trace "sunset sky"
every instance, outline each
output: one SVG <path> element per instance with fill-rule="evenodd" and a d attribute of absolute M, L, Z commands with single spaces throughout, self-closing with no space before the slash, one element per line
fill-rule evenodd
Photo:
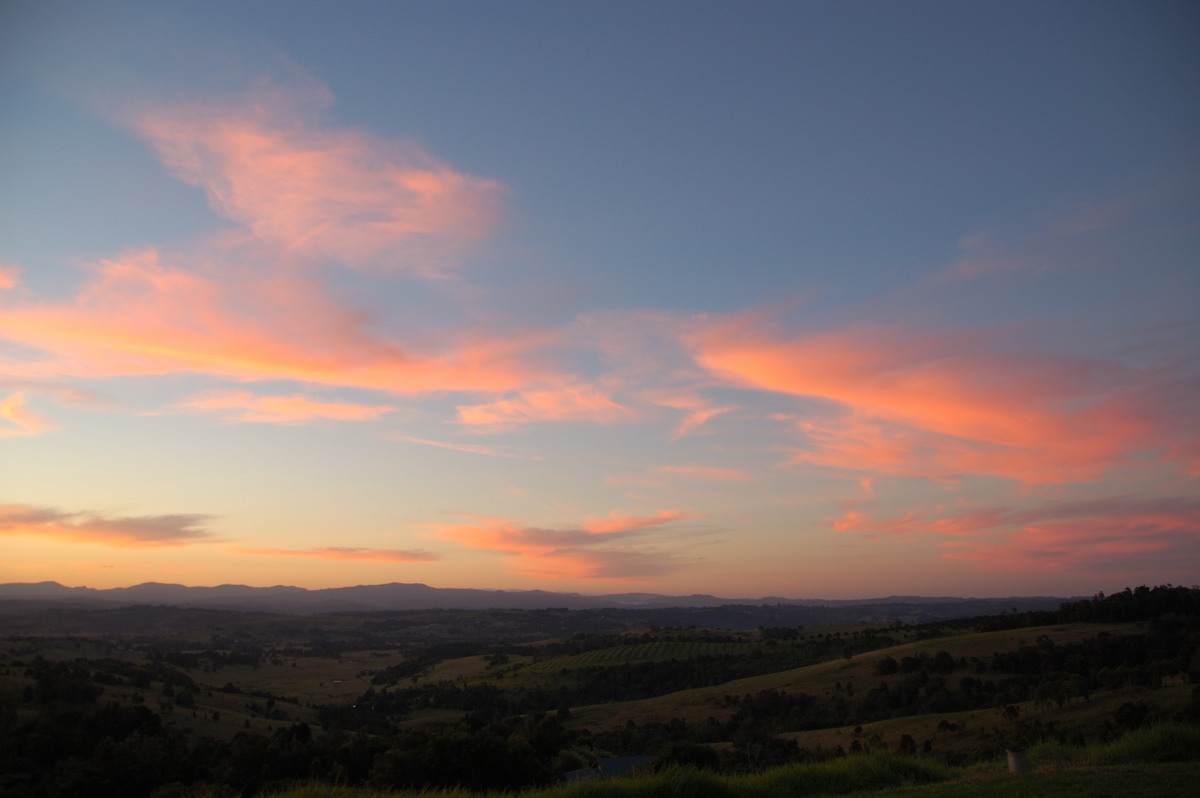
<path fill-rule="evenodd" d="M 1200 6 L 1193 2 L 224 2 L 70 2 L 7 0 L 0 20 L 0 581 L 115 587 L 147 582 L 328 587 L 406 581 L 446 587 L 793 597 L 1085 595 L 1141 584 L 1200 582 Z"/>

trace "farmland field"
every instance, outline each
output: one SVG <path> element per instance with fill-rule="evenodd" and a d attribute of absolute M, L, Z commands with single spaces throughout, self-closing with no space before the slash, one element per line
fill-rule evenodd
<path fill-rule="evenodd" d="M 1160 724 L 1200 722 L 1200 609 L 1200 590 L 1167 587 L 1065 605 L 1061 613 L 1036 612 L 942 623 L 717 629 L 634 626 L 634 615 L 611 617 L 628 628 L 596 633 L 572 631 L 595 620 L 562 610 L 544 613 L 434 613 L 294 618 L 213 613 L 189 614 L 165 607 L 99 613 L 90 632 L 86 612 L 72 611 L 49 618 L 69 633 L 29 635 L 25 617 L 13 621 L 23 629 L 0 640 L 0 797 L 78 793 L 85 782 L 115 796 L 130 779 L 146 787 L 124 793 L 145 796 L 173 781 L 221 796 L 267 794 L 304 780 L 385 789 L 462 785 L 478 792 L 535 788 L 606 759 L 637 757 L 661 767 L 701 768 L 729 795 L 780 767 L 843 761 L 847 756 L 899 757 L 897 768 L 986 766 L 1008 747 L 1019 745 L 1076 768 L 1073 750 L 1110 744 Z M 946 795 L 962 794 L 974 771 L 968 769 L 946 784 Z M 564 636 L 534 637 L 549 624 Z"/>
<path fill-rule="evenodd" d="M 654 662 L 676 659 L 687 659 L 710 656 L 741 655 L 749 652 L 750 646 L 746 643 L 703 641 L 656 641 L 634 643 L 593 650 L 573 655 L 545 659 L 526 666 L 524 670 L 530 673 L 556 673 L 562 670 L 619 665 L 625 663 Z"/>

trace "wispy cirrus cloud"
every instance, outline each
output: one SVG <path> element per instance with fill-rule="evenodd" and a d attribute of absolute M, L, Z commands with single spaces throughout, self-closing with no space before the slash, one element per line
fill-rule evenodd
<path fill-rule="evenodd" d="M 652 392 L 646 398 L 655 404 L 682 411 L 683 415 L 671 436 L 671 440 L 678 440 L 701 429 L 708 421 L 717 416 L 739 409 L 737 405 L 719 405 L 711 402 L 696 390 L 688 392 Z"/>
<path fill-rule="evenodd" d="M 370 329 L 371 315 L 339 298 L 320 267 L 331 262 L 369 273 L 438 279 L 452 274 L 464 249 L 494 231 L 503 189 L 497 182 L 459 173 L 413 144 L 384 140 L 359 131 L 323 125 L 318 110 L 332 101 L 326 89 L 305 79 L 287 87 L 260 80 L 233 100 L 196 103 L 150 102 L 114 115 L 145 138 L 176 177 L 204 189 L 215 212 L 241 227 L 215 231 L 179 253 L 162 253 L 148 246 L 88 265 L 89 279 L 73 299 L 55 302 L 31 300 L 15 291 L 0 316 L 0 338 L 13 345 L 0 364 L 8 374 L 20 379 L 85 378 L 198 372 L 237 381 L 282 380 L 411 395 L 450 392 L 502 395 L 558 375 L 530 362 L 529 353 L 548 344 L 551 334 L 498 335 L 482 330 L 455 329 L 452 321 L 435 333 L 424 329 L 422 342 L 406 342 Z M 350 418 L 379 409 L 311 402 L 295 397 L 246 398 L 242 420 L 289 424 L 306 417 Z M 234 409 L 244 394 L 232 392 L 200 399 L 194 409 Z M 18 286 L 18 268 L 0 264 L 0 289 Z"/>
<path fill-rule="evenodd" d="M 520 455 L 504 452 L 500 448 L 475 444 L 468 444 L 427 439 L 414 437 L 397 433 L 386 436 L 391 440 L 480 455 L 514 459 L 519 459 Z"/>
<path fill-rule="evenodd" d="M 624 579 L 662 574 L 672 569 L 678 559 L 677 555 L 653 546 L 641 538 L 649 531 L 692 516 L 678 510 L 664 510 L 651 515 L 640 516 L 617 513 L 602 517 L 590 517 L 577 526 L 551 528 L 528 526 L 509 519 L 476 516 L 475 523 L 430 525 L 435 535 L 468 548 L 496 552 L 506 556 L 513 571 L 534 578 L 550 580 L 577 579 Z"/>
<path fill-rule="evenodd" d="M 1162 579 L 1164 573 L 1194 574 L 1200 565 L 1196 545 L 1200 537 L 1200 503 L 1193 500 L 1167 499 L 1163 501 L 1115 499 L 1063 508 L 1065 512 L 1051 508 L 1026 514 L 1015 531 L 997 546 L 997 540 L 946 541 L 943 559 L 975 561 L 987 569 L 1005 571 L 1084 572 L 1121 571 L 1151 574 L 1153 578 Z"/>
<path fill-rule="evenodd" d="M 268 557 L 296 557 L 338 561 L 363 561 L 393 563 L 408 563 L 429 562 L 441 559 L 439 555 L 421 550 L 405 550 L 351 547 L 318 547 L 301 550 L 234 546 L 227 550 L 238 555 Z"/>
<path fill-rule="evenodd" d="M 921 334 L 902 329 L 855 328 L 805 336 L 781 337 L 750 317 L 702 321 L 689 339 L 698 363 L 735 385 L 796 396 L 808 402 L 808 410 L 791 418 L 806 444 L 793 450 L 792 461 L 836 468 L 939 478 L 964 474 L 993 475 L 1025 482 L 1064 482 L 1092 479 L 1147 452 L 1185 460 L 1187 453 L 1174 454 L 1179 436 L 1189 431 L 1185 407 L 1196 410 L 1196 378 L 1185 368 L 1161 364 L 1143 370 L 1091 359 L 1004 353 L 973 337 Z"/>
<path fill-rule="evenodd" d="M 32 408 L 33 399 L 39 402 L 48 400 L 55 405 L 81 407 L 92 410 L 104 410 L 113 408 L 116 403 L 104 397 L 57 382 L 26 380 L 0 379 L 0 390 L 14 390 L 7 397 L 0 399 L 0 437 L 13 437 L 38 435 L 58 429 L 58 425 Z"/>
<path fill-rule="evenodd" d="M 459 420 L 469 427 L 486 430 L 503 430 L 538 422 L 553 421 L 582 421 L 602 423 L 630 420 L 635 416 L 632 410 L 618 403 L 597 387 L 581 383 L 566 383 L 520 390 L 515 396 L 477 405 L 459 405 L 457 409 Z"/>
<path fill-rule="evenodd" d="M 262 396 L 243 391 L 218 391 L 195 397 L 176 406 L 193 410 L 217 412 L 239 422 L 286 424 L 303 423 L 318 419 L 346 421 L 369 421 L 396 410 L 391 406 L 374 406 L 343 402 L 328 402 L 316 401 L 299 394 L 287 396 Z"/>
<path fill-rule="evenodd" d="M 508 339 L 463 337 L 437 352 L 414 352 L 399 342 L 365 330 L 361 313 L 336 303 L 321 286 L 290 277 L 249 277 L 238 283 L 215 271 L 166 265 L 154 250 L 145 250 L 119 259 L 102 261 L 93 269 L 94 279 L 73 302 L 25 304 L 8 308 L 0 316 L 0 335 L 44 353 L 42 358 L 8 362 L 8 370 L 31 379 L 65 374 L 92 379 L 112 376 L 200 372 L 237 380 L 290 380 L 411 395 L 439 391 L 507 392 L 546 374 L 524 361 L 523 355 L 544 342 L 529 336 Z"/>
<path fill-rule="evenodd" d="M 947 267 L 932 276 L 931 283 L 940 284 L 1023 275 L 1033 277 L 1043 273 L 1085 269 L 1089 271 L 1123 268 L 1130 258 L 1145 250 L 1149 238 L 1161 235 L 1165 220 L 1191 205 L 1195 178 L 1195 166 L 1178 164 L 1178 169 L 1168 176 L 1153 177 L 1127 185 L 1104 196 L 1080 200 L 1046 213 L 1032 229 L 1018 235 L 1004 235 L 988 230 L 976 230 L 962 236 L 958 242 L 960 256 Z"/>
<path fill-rule="evenodd" d="M 46 419 L 35 413 L 27 407 L 25 392 L 16 392 L 0 402 L 0 438 L 37 435 L 55 429 L 54 425 Z"/>
<path fill-rule="evenodd" d="M 686 465 L 666 465 L 653 468 L 652 473 L 668 477 L 707 482 L 746 482 L 753 478 L 745 469 L 697 464 Z"/>
<path fill-rule="evenodd" d="M 151 143 L 166 165 L 178 178 L 204 189 L 215 212 L 243 226 L 257 238 L 290 257 L 334 261 L 353 268 L 434 277 L 449 274 L 460 249 L 493 232 L 503 189 L 496 181 L 460 174 L 411 143 L 384 140 L 356 130 L 323 126 L 313 109 L 332 102 L 328 92 L 311 84 L 288 89 L 259 82 L 249 93 L 227 102 L 146 105 L 127 114 L 125 122 Z"/>
<path fill-rule="evenodd" d="M 1082 570 L 1120 562 L 1131 568 L 1137 558 L 1154 559 L 1160 567 L 1171 564 L 1168 557 L 1195 559 L 1195 544 L 1200 538 L 1200 500 L 1173 497 L 1139 499 L 1121 495 L 1093 499 L 1053 502 L 1030 508 L 1000 506 L 915 509 L 897 517 L 877 518 L 851 507 L 833 524 L 838 531 L 861 534 L 946 538 L 940 545 L 946 549 L 942 558 L 977 562 L 996 570 L 1030 569 L 1052 571 Z"/>
<path fill-rule="evenodd" d="M 755 479 L 751 472 L 742 468 L 695 463 L 683 464 L 651 466 L 632 473 L 611 474 L 605 478 L 605 484 L 610 486 L 625 487 L 653 488 L 674 492 L 685 490 L 691 493 L 696 492 L 697 485 L 703 485 L 705 492 L 710 491 L 712 485 L 744 483 Z"/>
<path fill-rule="evenodd" d="M 16 288 L 20 283 L 20 275 L 21 271 L 18 266 L 0 261 L 0 290 L 8 290 Z"/>
<path fill-rule="evenodd" d="M 213 536 L 203 527 L 213 516 L 194 514 L 178 514 L 147 516 L 111 516 L 90 512 L 67 512 L 44 507 L 24 505 L 0 505 L 0 535 L 32 537 L 74 543 L 88 543 L 123 548 L 149 548 L 181 545 L 209 540 Z"/>

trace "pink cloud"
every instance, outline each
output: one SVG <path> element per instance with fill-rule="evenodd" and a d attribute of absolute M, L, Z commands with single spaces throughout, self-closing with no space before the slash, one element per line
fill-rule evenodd
<path fill-rule="evenodd" d="M 714 405 L 697 392 L 675 392 L 667 393 L 657 392 L 646 396 L 649 400 L 658 405 L 682 411 L 684 415 L 671 436 L 671 440 L 677 440 L 698 430 L 714 417 L 739 409 L 736 405 Z"/>
<path fill-rule="evenodd" d="M 88 512 L 65 512 L 42 507 L 22 505 L 0 505 L 0 535 L 32 537 L 76 543 L 88 543 L 123 548 L 147 548 L 182 545 L 211 538 L 202 525 L 212 517 L 204 515 L 170 515 L 131 517 L 110 517 Z"/>
<path fill-rule="evenodd" d="M 680 511 L 664 510 L 648 516 L 635 516 L 618 513 L 603 517 L 589 517 L 581 525 L 563 528 L 544 528 L 527 526 L 507 519 L 482 517 L 469 524 L 437 524 L 431 526 L 438 537 L 456 542 L 468 548 L 505 554 L 514 572 L 540 579 L 625 579 L 662 573 L 670 569 L 675 561 L 675 556 L 645 545 L 639 538 L 648 530 L 656 529 L 691 516 Z"/>
<path fill-rule="evenodd" d="M 0 437 L 11 437 L 36 435 L 54 429 L 54 425 L 45 419 L 37 415 L 26 407 L 26 394 L 22 392 L 17 392 L 0 402 L 0 423 L 8 426 L 0 426 Z"/>
<path fill-rule="evenodd" d="M 573 383 L 521 390 L 515 397 L 476 405 L 461 405 L 457 407 L 459 420 L 468 426 L 487 429 L 507 429 L 535 422 L 554 421 L 585 421 L 607 423 L 632 419 L 633 412 L 620 405 L 594 386 Z"/>
<path fill-rule="evenodd" d="M 962 280 L 1011 276 L 1023 272 L 1031 274 L 1060 270 L 1109 268 L 1114 262 L 1123 265 L 1130 252 L 1130 241 L 1136 239 L 1138 248 L 1144 245 L 1144 232 L 1132 238 L 1126 234 L 1134 226 L 1170 213 L 1183 199 L 1180 191 L 1189 191 L 1191 180 L 1174 174 L 1137 185 L 1129 185 L 1105 197 L 1066 205 L 1044 215 L 1041 226 L 1023 235 L 1005 239 L 981 230 L 963 236 L 959 242 L 960 258 L 933 277 L 933 282 L 942 283 Z"/>
<path fill-rule="evenodd" d="M 751 475 L 742 469 L 693 464 L 674 466 L 670 465 L 653 468 L 654 473 L 669 477 L 676 477 L 689 480 L 708 482 L 745 482 L 751 479 Z"/>
<path fill-rule="evenodd" d="M 227 275 L 165 266 L 153 250 L 99 263 L 92 282 L 72 303 L 13 306 L 0 315 L 0 336 L 51 354 L 51 360 L 10 362 L 9 370 L 31 376 L 68 374 L 83 377 L 201 372 L 241 380 L 286 380 L 412 394 L 446 391 L 505 392 L 546 375 L 522 361 L 527 352 L 545 342 L 534 335 L 509 339 L 462 338 L 438 352 L 413 352 L 398 342 L 366 332 L 360 313 L 336 304 L 320 286 L 289 277 L 247 278 L 238 284 Z"/>
<path fill-rule="evenodd" d="M 941 556 L 945 559 L 974 561 L 991 570 L 1062 572 L 1109 570 L 1131 571 L 1146 570 L 1162 573 L 1164 569 L 1181 569 L 1192 574 L 1200 563 L 1196 553 L 1196 543 L 1200 535 L 1200 514 L 1194 511 L 1184 515 L 1154 514 L 1141 517 L 1073 519 L 1027 526 L 1014 532 L 1002 547 L 983 541 L 949 542 L 943 545 L 951 549 Z"/>
<path fill-rule="evenodd" d="M 129 115 L 127 123 L 148 140 L 174 175 L 205 190 L 213 210 L 247 228 L 258 239 L 293 257 L 333 260 L 355 268 L 433 276 L 447 274 L 459 249 L 493 232 L 503 190 L 497 182 L 458 173 L 414 145 L 382 140 L 358 131 L 322 127 L 300 107 L 313 97 L 261 87 L 232 103 L 149 106 Z"/>
<path fill-rule="evenodd" d="M 861 531 L 871 527 L 872 521 L 871 516 L 851 508 L 847 508 L 841 518 L 834 519 L 832 523 L 835 530 L 839 532 L 852 531 Z"/>
<path fill-rule="evenodd" d="M 385 141 L 358 132 L 323 128 L 305 106 L 329 104 L 328 93 L 316 88 L 281 89 L 262 83 L 234 102 L 187 105 L 152 104 L 122 117 L 150 142 L 174 174 L 206 191 L 213 208 L 251 233 L 229 230 L 203 240 L 189 252 L 165 257 L 149 247 L 92 265 L 90 280 L 72 301 L 10 303 L 0 315 L 0 338 L 13 345 L 1 364 L 9 374 L 28 380 L 62 376 L 92 378 L 197 372 L 239 381 L 282 380 L 410 395 L 456 392 L 502 395 L 557 376 L 531 363 L 530 353 L 555 341 L 550 333 L 493 336 L 485 332 L 445 329 L 426 334 L 425 342 L 402 341 L 370 330 L 371 316 L 341 303 L 312 267 L 330 259 L 359 269 L 432 277 L 447 276 L 462 249 L 493 230 L 503 189 L 498 184 L 458 173 L 411 145 Z M 391 408 L 317 401 L 300 396 L 255 397 L 235 391 L 194 399 L 192 409 L 241 410 L 239 420 L 289 424 L 312 418 L 369 419 Z M 10 422 L 27 431 L 35 420 L 17 399 L 9 406 Z M 17 268 L 0 265 L 0 288 L 16 286 Z M 538 410 L 544 391 L 522 399 L 529 410 Z"/>
<path fill-rule="evenodd" d="M 1158 366 L 1145 371 L 1079 358 L 1006 354 L 965 336 L 934 336 L 901 329 L 858 328 L 784 339 L 745 319 L 701 322 L 689 339 L 697 362 L 732 384 L 805 398 L 812 407 L 795 423 L 807 445 L 793 451 L 792 461 L 848 469 L 940 478 L 963 474 L 994 475 L 1032 483 L 1089 480 L 1150 450 L 1172 457 L 1172 443 L 1192 425 L 1182 407 L 1195 408 L 1195 393 L 1185 389 L 1195 381 Z"/>
<path fill-rule="evenodd" d="M 424 439 L 398 434 L 393 434 L 388 436 L 391 440 L 428 446 L 473 454 L 506 458 L 518 458 L 519 455 L 506 453 L 494 447 L 472 444 L 465 444 Z"/>
<path fill-rule="evenodd" d="M 589 535 L 605 535 L 624 534 L 637 530 L 661 526 L 668 523 L 690 517 L 687 513 L 675 510 L 663 510 L 648 516 L 634 516 L 614 511 L 607 516 L 588 516 L 580 528 Z"/>
<path fill-rule="evenodd" d="M 304 423 L 316 419 L 325 419 L 347 421 L 364 421 L 373 420 L 396 409 L 390 406 L 371 406 L 342 402 L 317 402 L 302 395 L 280 396 L 259 396 L 245 391 L 220 391 L 207 394 L 179 404 L 179 407 L 197 410 L 223 412 L 232 411 L 233 420 L 242 422 L 288 424 Z"/>
<path fill-rule="evenodd" d="M 20 283 L 20 268 L 14 265 L 11 265 L 0 262 L 0 290 L 9 290 L 17 287 Z"/>
<path fill-rule="evenodd" d="M 942 558 L 979 562 L 994 570 L 1076 571 L 1122 564 L 1132 568 L 1152 559 L 1163 566 L 1196 559 L 1196 545 L 1200 538 L 1200 501 L 1170 497 L 1155 499 L 1137 499 L 1118 497 L 1047 503 L 1035 508 L 989 507 L 967 507 L 948 512 L 912 511 L 898 518 L 877 519 L 851 508 L 832 523 L 839 532 L 900 535 L 912 538 L 931 535 L 946 538 L 941 545 L 948 550 Z"/>
<path fill-rule="evenodd" d="M 433 561 L 440 559 L 439 555 L 419 550 L 403 550 L 348 547 L 321 547 L 303 550 L 239 547 L 230 547 L 230 551 L 238 555 L 276 557 L 301 557 L 339 561 L 367 561 L 393 563 L 408 563 Z"/>

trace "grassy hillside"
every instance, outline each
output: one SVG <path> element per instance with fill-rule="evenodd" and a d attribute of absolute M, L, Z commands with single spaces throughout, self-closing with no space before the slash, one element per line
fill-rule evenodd
<path fill-rule="evenodd" d="M 989 657 L 999 651 L 1009 651 L 1043 638 L 1062 644 L 1079 641 L 1103 633 L 1118 635 L 1136 632 L 1136 624 L 1075 624 L 940 636 L 816 664 L 630 702 L 620 702 L 572 709 L 576 724 L 596 729 L 612 728 L 634 721 L 681 719 L 698 722 L 712 716 L 722 717 L 733 712 L 722 699 L 728 695 L 750 695 L 768 690 L 830 696 L 838 692 L 837 685 L 857 685 L 860 689 L 886 682 L 898 681 L 898 677 L 882 677 L 878 675 L 878 662 L 889 657 L 898 660 L 920 654 L 934 654 L 938 651 L 951 649 L 956 658 Z"/>
<path fill-rule="evenodd" d="M 514 798 L 782 798 L 835 795 L 856 796 L 860 798 L 933 798 L 1034 796 L 1066 798 L 1116 796 L 1131 797 L 1191 794 L 1200 775 L 1200 728 L 1167 723 L 1134 732 L 1106 745 L 1077 747 L 1042 744 L 1028 751 L 1033 770 L 1023 774 L 1008 773 L 1005 761 L 989 761 L 970 768 L 951 768 L 913 759 L 884 754 L 850 756 L 827 762 L 774 768 L 760 773 L 724 776 L 697 770 L 677 767 L 609 782 L 591 782 L 516 793 Z M 477 798 L 483 794 L 462 790 L 390 792 L 313 785 L 280 792 L 278 798 Z"/>
<path fill-rule="evenodd" d="M 1006 776 L 996 764 L 1006 747 L 1027 746 L 1049 790 L 1066 770 L 1086 781 L 1097 768 L 1141 767 L 1142 759 L 1079 758 L 1156 724 L 1200 720 L 1200 591 L 1167 586 L 1067 605 L 1060 613 L 1013 614 L 915 626 L 765 627 L 731 630 L 661 627 L 521 640 L 533 628 L 572 629 L 582 621 L 567 611 L 346 617 L 306 620 L 221 616 L 221 625 L 205 630 L 199 616 L 189 616 L 186 630 L 136 635 L 104 632 L 113 616 L 102 613 L 100 630 L 83 636 L 15 635 L 0 639 L 0 798 L 45 794 L 149 795 L 176 782 L 183 787 L 157 795 L 265 795 L 304 781 L 392 790 L 429 785 L 512 792 L 557 783 L 565 774 L 610 757 L 641 756 L 673 770 L 675 780 L 715 795 L 771 795 L 773 781 L 849 772 L 892 774 L 869 784 L 846 780 L 839 789 L 910 789 L 916 780 L 942 791 L 979 779 L 979 789 L 1001 790 Z M 642 795 L 670 789 L 663 775 L 647 775 Z M 388 645 L 382 636 L 400 629 L 406 644 Z M 585 796 L 608 785 L 570 787 Z M 141 607 L 131 617 L 151 619 L 154 609 Z"/>

